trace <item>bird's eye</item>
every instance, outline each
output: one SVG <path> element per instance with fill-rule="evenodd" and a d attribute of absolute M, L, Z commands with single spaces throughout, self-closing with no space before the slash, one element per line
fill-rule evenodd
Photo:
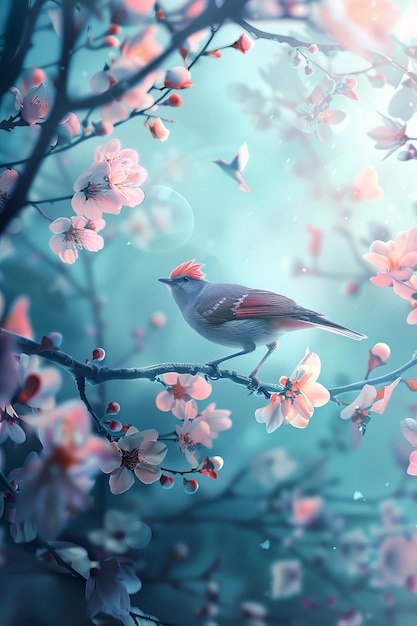
<path fill-rule="evenodd" d="M 189 281 L 189 277 L 188 276 L 184 276 L 183 279 L 184 282 L 188 282 Z"/>

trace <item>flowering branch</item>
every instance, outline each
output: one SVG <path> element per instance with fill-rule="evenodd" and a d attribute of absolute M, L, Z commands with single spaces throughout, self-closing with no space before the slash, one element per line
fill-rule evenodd
<path fill-rule="evenodd" d="M 193 363 L 162 363 L 139 368 L 110 368 L 106 366 L 99 366 L 94 363 L 84 363 L 57 349 L 45 349 L 42 344 L 4 329 L 0 327 L 0 333 L 11 337 L 18 352 L 28 354 L 37 354 L 63 368 L 75 377 L 79 386 L 84 380 L 94 384 L 100 384 L 112 380 L 131 380 L 144 379 L 157 382 L 162 375 L 171 372 L 194 375 L 201 374 L 212 380 L 226 379 L 244 387 L 252 392 L 269 398 L 272 393 L 283 392 L 283 385 L 259 381 L 255 382 L 253 378 L 239 374 L 235 370 L 221 369 L 210 363 L 203 364 Z M 415 352 L 410 360 L 398 368 L 384 375 L 371 380 L 365 379 L 345 385 L 328 389 L 332 401 L 337 403 L 337 396 L 348 392 L 360 390 L 369 382 L 375 385 L 393 381 L 404 372 L 417 364 L 417 352 Z"/>

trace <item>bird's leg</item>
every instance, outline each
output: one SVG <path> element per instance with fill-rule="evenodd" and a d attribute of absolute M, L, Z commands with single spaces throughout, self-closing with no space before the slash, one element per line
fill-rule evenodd
<path fill-rule="evenodd" d="M 227 360 L 231 359 L 235 357 L 250 353 L 256 349 L 256 347 L 254 344 L 253 347 L 251 346 L 236 353 L 234 353 L 223 358 L 211 361 L 208 362 L 207 365 L 211 366 L 217 370 L 218 370 L 218 365 L 223 362 Z"/>
<path fill-rule="evenodd" d="M 264 363 L 267 359 L 278 346 L 279 344 L 278 340 L 266 345 L 268 349 L 264 356 L 255 368 L 249 375 L 249 377 L 258 382 L 260 382 L 259 381 L 256 375 L 259 370 Z"/>

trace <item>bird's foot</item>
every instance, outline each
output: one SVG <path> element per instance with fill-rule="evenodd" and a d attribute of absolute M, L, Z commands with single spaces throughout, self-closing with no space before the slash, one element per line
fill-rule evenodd
<path fill-rule="evenodd" d="M 217 380 L 221 378 L 221 375 L 220 370 L 218 366 L 219 365 L 219 361 L 211 361 L 206 363 L 206 366 L 211 368 L 212 372 L 208 374 L 206 374 L 206 377 L 212 380 Z"/>
<path fill-rule="evenodd" d="M 257 392 L 261 386 L 261 381 L 254 373 L 250 373 L 248 377 L 249 378 L 248 389 L 253 393 Z"/>

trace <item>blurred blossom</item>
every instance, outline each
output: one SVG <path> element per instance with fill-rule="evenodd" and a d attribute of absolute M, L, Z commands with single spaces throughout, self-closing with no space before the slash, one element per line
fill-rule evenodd
<path fill-rule="evenodd" d="M 350 576 L 362 575 L 367 570 L 369 565 L 370 545 L 369 541 L 362 529 L 353 529 L 342 534 L 339 540 L 339 548 L 342 560 L 341 566 L 346 572 Z"/>
<path fill-rule="evenodd" d="M 403 535 L 389 536 L 382 542 L 379 548 L 378 561 L 376 567 L 378 578 L 374 580 L 374 584 L 385 586 L 388 585 L 396 585 L 405 586 L 407 581 L 408 577 L 416 573 L 417 569 L 417 534 L 406 537 Z"/>
<path fill-rule="evenodd" d="M 82 401 L 70 401 L 57 407 L 48 413 L 43 413 L 39 430 L 39 436 L 43 447 L 40 453 L 31 452 L 26 459 L 24 467 L 12 470 L 8 479 L 16 481 L 22 492 L 16 496 L 15 507 L 12 518 L 11 534 L 16 541 L 28 541 L 25 537 L 25 525 L 30 524 L 30 533 L 37 532 L 44 539 L 55 538 L 65 525 L 74 511 L 85 508 L 88 502 L 88 494 L 94 484 L 94 478 L 99 469 L 98 462 L 105 457 L 109 443 L 91 434 L 90 417 Z"/>
<path fill-rule="evenodd" d="M 136 576 L 134 563 L 129 559 L 122 559 L 110 558 L 103 561 L 93 563 L 87 580 L 85 594 L 87 605 L 87 616 L 95 624 L 101 624 L 100 614 L 109 615 L 121 621 L 128 617 L 131 608 L 130 595 L 138 592 L 141 587 L 141 580 Z"/>
<path fill-rule="evenodd" d="M 85 578 L 88 578 L 91 562 L 88 556 L 87 550 L 81 546 L 65 541 L 52 541 L 48 544 L 62 560 L 78 572 Z M 63 574 L 69 574 L 69 570 L 64 566 L 58 563 L 53 554 L 46 548 L 39 548 L 36 552 L 36 556 L 49 570 Z"/>
<path fill-rule="evenodd" d="M 0 369 L 1 373 L 0 382 L 0 411 L 10 404 L 11 400 L 18 388 L 19 384 L 19 369 L 18 362 L 12 350 L 13 346 L 13 341 L 8 335 L 0 335 Z M 1 422 L 2 418 L 0 412 L 0 434 L 1 432 Z"/>
<path fill-rule="evenodd" d="M 161 378 L 167 389 L 159 393 L 155 399 L 155 403 L 158 409 L 165 412 L 171 411 L 174 415 L 180 419 L 185 419 L 185 416 L 189 417 L 196 417 L 198 409 L 195 400 L 202 400 L 207 398 L 211 393 L 212 389 L 211 384 L 207 382 L 204 378 L 198 375 L 193 376 L 188 374 L 179 374 L 172 372 L 161 375 Z"/>
<path fill-rule="evenodd" d="M 298 465 L 293 459 L 289 457 L 285 448 L 275 448 L 255 456 L 252 460 L 251 465 L 251 469 L 257 482 L 264 486 L 273 488 L 279 483 L 286 480 L 289 477 L 293 475 Z"/>
<path fill-rule="evenodd" d="M 273 564 L 271 568 L 272 576 L 272 583 L 271 598 L 275 600 L 278 599 L 288 598 L 300 593 L 302 589 L 302 574 L 301 565 L 298 560 L 281 560 Z"/>
<path fill-rule="evenodd" d="M 137 515 L 133 513 L 128 513 L 114 509 L 110 509 L 105 512 L 103 528 L 94 530 L 88 533 L 88 537 L 91 542 L 102 547 L 107 551 L 117 554 L 124 554 L 130 549 L 126 541 L 126 534 L 129 528 L 137 519 Z"/>
<path fill-rule="evenodd" d="M 245 626 L 266 626 L 267 622 L 267 611 L 266 607 L 262 604 L 257 602 L 249 601 L 243 601 L 240 606 L 240 612 L 242 617 L 245 621 Z"/>
<path fill-rule="evenodd" d="M 170 130 L 166 128 L 160 117 L 155 117 L 151 122 L 149 118 L 145 121 L 145 125 L 149 130 L 152 137 L 159 140 L 163 142 L 167 140 L 170 134 Z"/>
<path fill-rule="evenodd" d="M 24 296 L 20 296 L 13 301 L 8 311 L 7 315 L 4 315 L 6 304 L 2 293 L 0 291 L 0 314 L 1 326 L 5 329 L 33 340 L 34 334 L 28 312 L 30 305 L 30 301 L 28 297 Z"/>
<path fill-rule="evenodd" d="M 383 526 L 389 529 L 393 529 L 404 523 L 405 519 L 404 511 L 400 508 L 394 500 L 387 500 L 382 502 L 379 507 L 380 511 L 381 519 Z"/>
<path fill-rule="evenodd" d="M 305 356 L 300 362 L 290 378 L 281 377 L 279 382 L 284 388 L 283 392 L 273 393 L 268 404 L 265 408 L 255 410 L 255 416 L 258 422 L 266 424 L 266 432 L 271 433 L 283 424 L 289 424 L 298 428 L 305 428 L 314 412 L 314 408 L 323 406 L 329 401 L 330 395 L 327 389 L 321 384 L 316 382 L 321 370 L 321 362 L 317 354 L 311 352 L 307 349 Z"/>
<path fill-rule="evenodd" d="M 100 467 L 103 472 L 111 474 L 109 482 L 111 493 L 116 494 L 124 493 L 133 485 L 135 475 L 143 484 L 151 484 L 159 480 L 161 476 L 161 470 L 159 466 L 167 454 L 167 446 L 158 440 L 158 432 L 153 429 L 146 430 L 139 432 L 137 428 L 131 426 L 123 437 L 117 442 L 110 442 L 106 457 L 101 460 Z"/>
<path fill-rule="evenodd" d="M 321 516 L 324 505 L 324 500 L 321 496 L 311 497 L 302 497 L 296 496 L 292 503 L 292 512 L 291 523 L 301 526 L 308 526 L 312 524 Z"/>
<path fill-rule="evenodd" d="M 367 132 L 368 136 L 376 141 L 375 148 L 382 150 L 390 150 L 384 157 L 385 159 L 396 150 L 407 142 L 409 138 L 405 133 L 406 129 L 406 125 L 404 125 L 383 115 L 381 116 L 385 125 L 376 127 Z"/>
<path fill-rule="evenodd" d="M 400 424 L 403 436 L 414 446 L 417 446 L 417 421 L 412 418 L 407 418 L 402 420 Z"/>
<path fill-rule="evenodd" d="M 336 626 L 360 626 L 364 620 L 362 614 L 355 610 L 356 609 L 352 609 L 342 614 L 337 622 Z"/>

